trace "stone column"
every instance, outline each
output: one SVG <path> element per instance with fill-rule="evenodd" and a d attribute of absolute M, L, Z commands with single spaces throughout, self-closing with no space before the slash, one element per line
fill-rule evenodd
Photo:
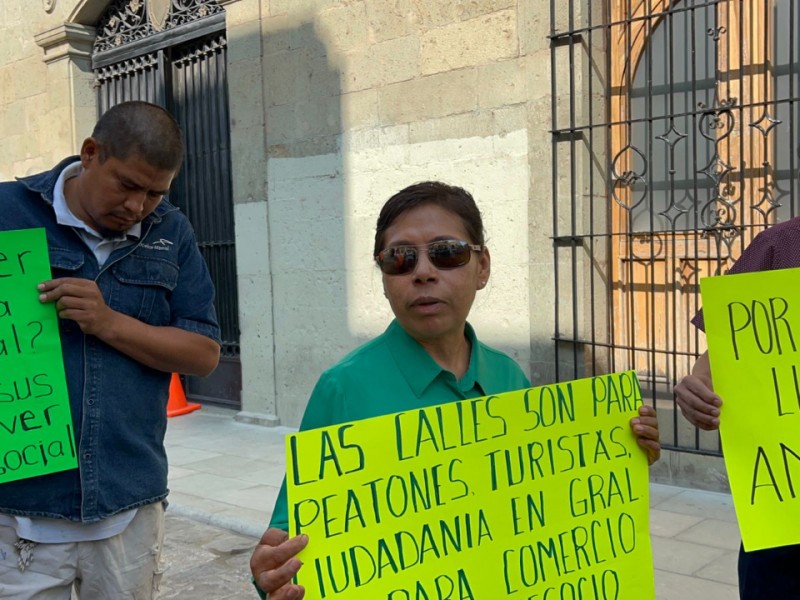
<path fill-rule="evenodd" d="M 46 68 L 46 113 L 40 133 L 44 138 L 40 147 L 50 150 L 52 162 L 58 161 L 66 154 L 77 151 L 85 137 L 89 135 L 96 120 L 96 98 L 94 88 L 94 75 L 91 68 L 92 45 L 96 36 L 94 28 L 71 23 L 64 23 L 54 28 L 41 32 L 34 37 L 36 44 L 43 49 Z"/>
<path fill-rule="evenodd" d="M 279 425 L 276 405 L 273 300 L 266 167 L 266 124 L 264 96 L 260 0 L 230 0 L 222 3 L 226 12 L 228 51 L 228 71 L 232 175 L 237 256 L 238 290 L 240 309 L 242 388 L 242 409 L 236 418 L 241 421 L 270 425 Z"/>

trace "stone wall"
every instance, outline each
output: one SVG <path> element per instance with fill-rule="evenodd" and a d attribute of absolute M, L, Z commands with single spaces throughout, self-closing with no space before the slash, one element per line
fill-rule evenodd
<path fill-rule="evenodd" d="M 240 274 L 242 298 L 256 297 L 247 291 L 271 291 L 271 314 L 252 311 L 251 300 L 246 300 L 243 347 L 252 352 L 245 411 L 275 414 L 282 424 L 296 425 L 318 374 L 354 347 L 384 330 L 391 317 L 371 255 L 375 220 L 381 205 L 394 191 L 419 180 L 438 179 L 469 188 L 484 212 L 494 269 L 489 287 L 478 295 L 471 319 L 483 339 L 509 352 L 530 372 L 532 339 L 536 348 L 545 348 L 552 332 L 550 285 L 552 277 L 549 220 L 549 106 L 547 14 L 534 0 L 490 0 L 463 2 L 436 0 L 264 1 L 240 0 L 228 4 L 233 136 L 244 140 L 234 161 L 247 189 L 236 194 L 238 222 L 266 222 L 269 238 L 247 239 L 239 227 L 238 247 L 258 247 L 259 260 Z M 266 153 L 266 168 L 257 172 L 261 179 L 251 180 L 261 152 Z M 253 109 L 255 95 L 265 112 Z M 531 277 L 537 278 L 533 300 Z M 532 268 L 529 257 L 540 256 Z"/>
<path fill-rule="evenodd" d="M 371 255 L 375 219 L 383 201 L 400 188 L 424 179 L 441 179 L 470 189 L 483 211 L 494 265 L 489 286 L 478 295 L 471 319 L 483 340 L 512 354 L 537 383 L 552 380 L 553 285 L 552 262 L 548 5 L 532 0 L 223 0 L 227 23 L 233 167 L 244 383 L 242 418 L 295 426 L 319 373 L 362 342 L 383 331 L 391 317 Z M 86 42 L 93 20 L 107 4 L 100 0 L 56 0 L 54 12 L 47 13 L 38 0 L 3 0 L 0 8 L 0 176 L 7 178 L 41 170 L 78 147 L 91 128 L 96 112 Z"/>
<path fill-rule="evenodd" d="M 69 15 L 77 2 L 6 0 L 0 4 L 0 140 L 0 178 L 4 179 L 34 173 L 47 168 L 68 154 L 77 151 L 83 138 L 89 134 L 96 114 L 94 95 L 88 57 L 91 39 L 83 27 L 77 24 L 68 25 Z M 53 11 L 45 9 L 53 4 Z"/>

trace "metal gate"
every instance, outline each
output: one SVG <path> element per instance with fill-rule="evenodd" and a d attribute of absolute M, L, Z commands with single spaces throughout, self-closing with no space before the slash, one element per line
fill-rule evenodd
<path fill-rule="evenodd" d="M 100 114 L 118 102 L 137 99 L 156 103 L 168 109 L 180 123 L 186 142 L 185 162 L 170 191 L 169 199 L 187 215 L 195 230 L 199 248 L 209 268 L 216 290 L 215 304 L 222 332 L 222 356 L 218 369 L 208 378 L 185 377 L 187 396 L 195 400 L 240 407 L 241 378 L 239 321 L 235 256 L 226 65 L 226 45 L 224 13 L 214 0 L 116 0 L 100 18 L 93 57 Z"/>
<path fill-rule="evenodd" d="M 556 275 L 555 361 L 559 380 L 629 369 L 636 370 L 649 401 L 658 407 L 665 447 L 710 454 L 720 453 L 719 436 L 691 428 L 676 411 L 671 388 L 689 371 L 697 355 L 705 350 L 704 336 L 688 323 L 700 305 L 698 278 L 726 272 L 757 232 L 798 214 L 798 107 L 800 40 L 800 5 L 794 0 L 551 0 L 552 131 L 554 264 Z"/>

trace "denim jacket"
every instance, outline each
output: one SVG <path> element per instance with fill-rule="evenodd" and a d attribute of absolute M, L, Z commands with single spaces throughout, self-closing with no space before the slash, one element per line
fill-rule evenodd
<path fill-rule="evenodd" d="M 79 469 L 0 484 L 0 513 L 67 519 L 73 521 L 94 522 L 125 510 L 156 502 L 166 497 L 168 464 L 164 444 L 170 374 L 149 368 L 90 335 L 84 335 L 74 321 L 59 320 L 60 334 L 75 436 Z M 154 326 L 173 326 L 220 341 L 213 301 L 215 292 L 205 263 L 199 252 L 191 225 L 179 210 L 165 200 L 142 222 L 142 234 L 137 244 L 115 250 L 101 269 L 94 255 L 71 227 L 57 225 L 52 205 L 54 187 L 61 171 L 79 158 L 71 156 L 51 171 L 0 184 L 0 230 L 45 227 L 53 278 L 74 277 L 96 280 L 108 307 Z"/>

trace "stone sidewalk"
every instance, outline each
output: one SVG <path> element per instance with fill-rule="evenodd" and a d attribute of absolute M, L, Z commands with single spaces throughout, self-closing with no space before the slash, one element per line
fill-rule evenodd
<path fill-rule="evenodd" d="M 226 529 L 213 526 L 175 515 L 170 511 L 167 516 L 165 541 L 163 555 L 166 567 L 161 587 L 162 599 L 209 600 L 258 599 L 250 583 L 249 559 L 256 542 L 255 538 L 234 533 Z"/>
<path fill-rule="evenodd" d="M 291 430 L 283 428 L 268 428 L 236 422 L 233 411 L 205 407 L 200 411 L 168 420 L 167 445 L 171 469 L 166 551 L 172 565 L 165 578 L 165 597 L 210 600 L 233 598 L 255 598 L 247 581 L 249 550 L 265 528 L 284 473 L 284 435 Z M 730 495 L 651 483 L 651 535 L 656 573 L 657 600 L 737 600 L 736 563 L 739 535 Z M 196 523 L 212 526 L 195 531 Z"/>

